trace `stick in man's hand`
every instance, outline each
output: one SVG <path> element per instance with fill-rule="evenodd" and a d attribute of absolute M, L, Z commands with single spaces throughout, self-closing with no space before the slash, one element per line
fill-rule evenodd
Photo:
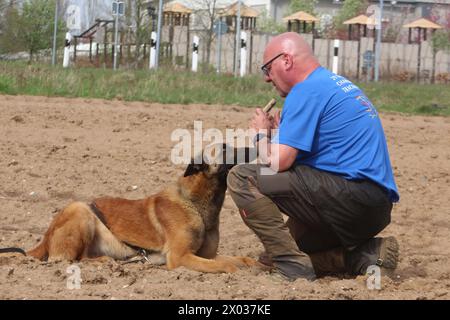
<path fill-rule="evenodd" d="M 275 99 L 271 99 L 263 109 L 263 112 L 267 113 L 270 112 L 271 109 L 275 106 L 276 102 L 276 100 Z"/>

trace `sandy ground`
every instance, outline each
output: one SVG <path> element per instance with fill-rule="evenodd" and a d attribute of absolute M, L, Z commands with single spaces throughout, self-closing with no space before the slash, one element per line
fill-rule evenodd
<path fill-rule="evenodd" d="M 311 282 L 302 279 L 291 283 L 274 281 L 266 272 L 256 269 L 241 270 L 234 274 L 204 274 L 181 268 L 171 271 L 148 264 L 90 263 L 78 263 L 81 272 L 82 284 L 79 290 L 67 290 L 68 262 L 48 263 L 17 256 L 0 256 L 0 299 L 450 299 L 450 165 L 450 118 L 381 114 L 401 195 L 401 202 L 394 207 L 392 223 L 382 234 L 397 236 L 401 245 L 401 260 L 395 276 L 381 278 L 381 290 L 368 290 L 364 276 L 353 279 L 326 278 Z M 101 194 L 136 199 L 153 193 L 175 180 L 183 171 L 183 167 L 171 164 L 169 158 L 172 145 L 170 134 L 175 127 L 193 129 L 193 120 L 204 120 L 204 128 L 213 127 L 221 129 L 238 127 L 245 128 L 253 110 L 234 106 L 178 105 L 165 105 L 116 101 L 16 96 L 0 96 L 0 247 L 17 246 L 29 249 L 39 241 L 56 212 L 72 200 L 88 200 Z M 263 247 L 244 224 L 228 194 L 221 215 L 221 238 L 219 252 L 223 254 L 257 257 Z"/>

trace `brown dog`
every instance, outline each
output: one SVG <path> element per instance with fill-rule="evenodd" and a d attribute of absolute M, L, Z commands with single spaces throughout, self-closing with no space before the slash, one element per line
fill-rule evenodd
<path fill-rule="evenodd" d="M 220 164 L 207 164 L 203 162 L 199 164 L 191 163 L 177 182 L 156 194 L 142 200 L 130 200 L 118 198 L 97 198 L 90 204 L 79 202 L 71 203 L 56 215 L 40 244 L 26 254 L 41 260 L 75 260 L 108 257 L 121 260 L 136 256 L 141 249 L 153 253 L 161 254 L 165 260 L 168 270 L 181 266 L 201 272 L 235 272 L 239 266 L 250 266 L 256 263 L 253 259 L 245 257 L 237 257 L 217 256 L 219 240 L 219 217 L 226 191 L 226 179 L 229 169 L 234 165 Z M 21 252 L 16 248 L 7 248 L 0 252 Z M 223 155 L 227 152 L 224 145 Z"/>

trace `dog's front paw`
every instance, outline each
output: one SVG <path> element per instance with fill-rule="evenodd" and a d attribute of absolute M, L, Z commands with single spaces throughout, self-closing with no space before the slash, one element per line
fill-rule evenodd
<path fill-rule="evenodd" d="M 257 264 L 257 261 L 252 258 L 248 257 L 237 257 L 237 259 L 241 261 L 244 265 L 249 267 L 253 266 Z"/>
<path fill-rule="evenodd" d="M 233 273 L 237 271 L 238 271 L 237 265 L 236 267 L 234 264 L 230 263 L 224 263 L 223 268 L 224 272 L 229 273 Z"/>

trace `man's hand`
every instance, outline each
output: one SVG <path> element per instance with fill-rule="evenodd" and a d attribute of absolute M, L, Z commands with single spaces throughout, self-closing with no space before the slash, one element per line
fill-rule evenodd
<path fill-rule="evenodd" d="M 270 114 L 270 117 L 272 120 L 273 129 L 278 129 L 279 127 L 280 122 L 281 118 L 281 111 L 279 110 L 275 112 L 273 118 Z"/>
<path fill-rule="evenodd" d="M 271 135 L 271 130 L 278 128 L 280 120 L 280 111 L 276 112 L 274 117 L 271 115 L 264 112 L 263 112 L 261 108 L 257 108 L 253 117 L 250 121 L 249 125 L 250 129 L 256 133 L 265 130 L 269 138 Z"/>
<path fill-rule="evenodd" d="M 249 124 L 251 135 L 255 135 L 262 130 L 266 130 L 267 138 L 262 139 L 260 143 L 258 143 L 258 154 L 263 163 L 267 165 L 276 172 L 284 171 L 289 169 L 295 161 L 298 154 L 298 150 L 287 145 L 275 144 L 270 143 L 271 130 L 279 128 L 280 120 L 280 111 L 275 112 L 274 116 L 264 113 L 261 108 L 257 108 L 254 115 Z"/>

